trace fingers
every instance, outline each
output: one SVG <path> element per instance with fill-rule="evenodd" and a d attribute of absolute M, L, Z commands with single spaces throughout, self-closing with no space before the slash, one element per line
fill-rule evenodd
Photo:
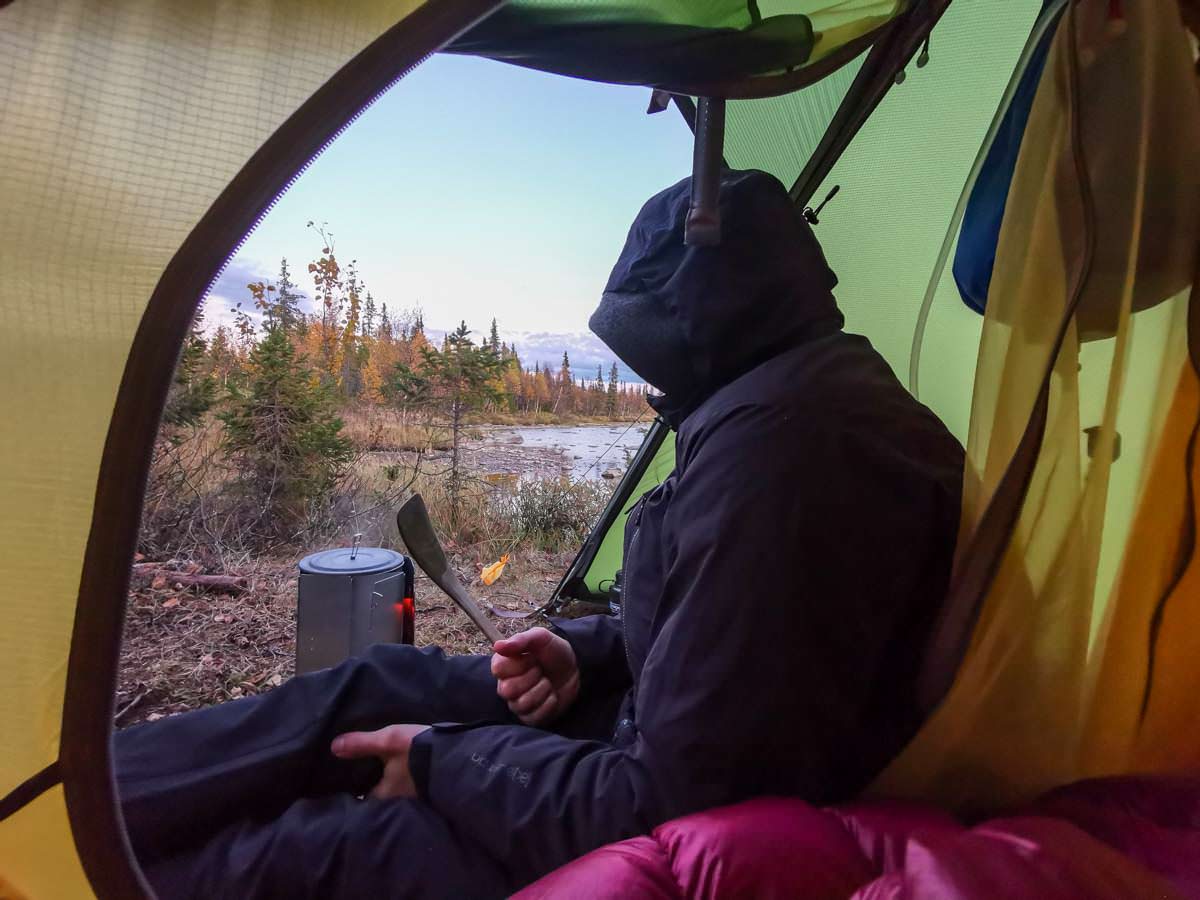
<path fill-rule="evenodd" d="M 536 654 L 537 651 L 551 643 L 555 635 L 551 632 L 544 628 L 536 627 L 495 643 L 493 648 L 496 653 L 504 657 L 515 657 L 524 654 Z"/>
<path fill-rule="evenodd" d="M 509 702 L 509 708 L 519 716 L 530 714 L 543 704 L 547 696 L 553 693 L 553 688 L 548 679 L 542 677 L 532 687 Z"/>
<path fill-rule="evenodd" d="M 497 685 L 497 694 L 507 701 L 514 701 L 532 688 L 545 677 L 540 667 L 536 666 L 515 677 L 499 679 Z"/>
<path fill-rule="evenodd" d="M 558 697 L 552 691 L 537 708 L 528 714 L 517 716 L 523 724 L 534 726 L 545 724 L 556 716 L 558 709 Z"/>
<path fill-rule="evenodd" d="M 370 732 L 352 732 L 343 734 L 334 739 L 331 745 L 333 755 L 345 759 L 387 756 L 393 749 L 393 743 L 390 727 Z"/>
<path fill-rule="evenodd" d="M 510 678 L 518 676 L 538 666 L 538 662 L 534 657 L 527 655 L 514 658 L 495 654 L 491 660 L 491 672 L 498 679 Z"/>

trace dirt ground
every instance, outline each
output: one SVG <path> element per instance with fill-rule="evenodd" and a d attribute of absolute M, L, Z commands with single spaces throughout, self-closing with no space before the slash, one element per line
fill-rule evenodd
<path fill-rule="evenodd" d="M 138 579 L 129 597 L 114 722 L 117 728 L 269 690 L 294 674 L 296 574 L 295 561 L 258 561 L 233 572 L 196 574 L 229 574 L 247 577 L 250 589 L 238 595 L 180 587 L 163 578 Z M 553 554 L 534 552 L 512 557 L 501 578 L 489 587 L 480 582 L 477 562 L 456 560 L 456 569 L 475 597 L 499 610 L 529 613 L 542 605 L 571 561 L 571 553 Z M 420 646 L 437 645 L 454 654 L 490 652 L 490 648 L 463 612 L 420 573 L 416 585 L 416 643 Z M 493 616 L 501 632 L 509 635 L 544 621 Z"/>

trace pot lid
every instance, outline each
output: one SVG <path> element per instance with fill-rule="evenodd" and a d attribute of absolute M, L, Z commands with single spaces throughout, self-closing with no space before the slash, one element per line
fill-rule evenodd
<path fill-rule="evenodd" d="M 403 564 L 404 556 L 393 550 L 381 548 L 365 547 L 351 548 L 347 547 L 321 551 L 310 555 L 301 560 L 299 564 L 300 572 L 308 574 L 353 575 L 377 573 L 399 568 Z"/>

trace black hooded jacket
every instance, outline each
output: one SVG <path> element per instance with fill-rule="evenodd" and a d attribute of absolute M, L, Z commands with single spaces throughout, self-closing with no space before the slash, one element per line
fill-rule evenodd
<path fill-rule="evenodd" d="M 482 843 L 520 879 L 531 879 L 596 846 L 646 831 L 670 817 L 758 795 L 794 795 L 819 803 L 852 797 L 899 752 L 920 723 L 914 685 L 923 646 L 947 585 L 959 513 L 963 450 L 935 416 L 909 396 L 865 338 L 846 334 L 831 292 L 836 282 L 811 231 L 774 177 L 758 172 L 728 172 L 720 186 L 724 238 L 717 248 L 685 247 L 682 236 L 690 186 L 687 180 L 649 200 L 636 220 L 591 326 L 629 366 L 666 393 L 655 405 L 677 429 L 676 469 L 638 503 L 627 524 L 623 621 L 601 616 L 558 623 L 581 663 L 581 703 L 620 690 L 628 694 L 610 742 L 577 741 L 526 726 L 488 724 L 436 727 L 415 740 L 411 764 L 420 793 L 467 838 Z"/>

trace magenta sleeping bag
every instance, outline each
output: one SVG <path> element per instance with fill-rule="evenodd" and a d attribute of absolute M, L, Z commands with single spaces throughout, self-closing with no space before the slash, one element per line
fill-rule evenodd
<path fill-rule="evenodd" d="M 1200 778 L 1125 777 L 1082 782 L 1049 793 L 1026 809 L 967 828 L 944 813 L 912 805 L 867 802 L 819 810 L 796 799 L 765 798 L 682 817 L 659 826 L 651 834 L 602 847 L 549 874 L 516 895 L 521 900 L 568 897 L 578 900 L 717 898 L 788 898 L 792 900 L 982 900 L 986 898 L 1033 898 L 1057 900 L 1200 900 Z"/>

